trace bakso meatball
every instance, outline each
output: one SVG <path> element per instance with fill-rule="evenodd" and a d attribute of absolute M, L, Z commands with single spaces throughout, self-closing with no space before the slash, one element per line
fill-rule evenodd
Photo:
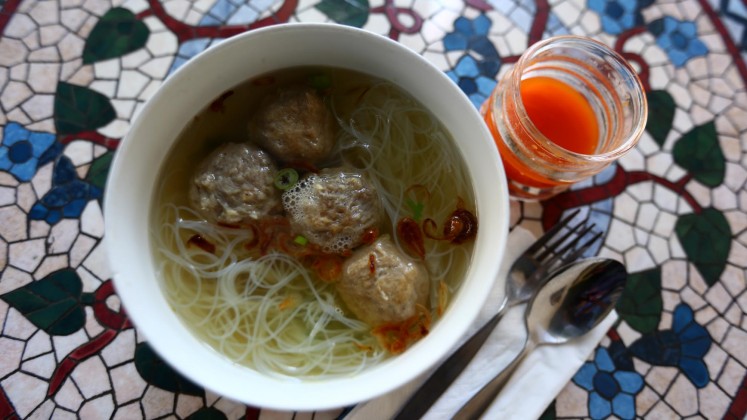
<path fill-rule="evenodd" d="M 372 326 L 376 326 L 386 323 L 395 323 L 404 321 L 417 314 L 417 304 L 426 307 L 430 289 L 428 274 L 423 264 L 409 258 L 397 248 L 388 235 L 384 235 L 375 242 L 356 251 L 343 265 L 341 280 L 335 284 L 343 301 L 356 317 Z"/>
<path fill-rule="evenodd" d="M 218 148 L 204 159 L 199 165 L 193 177 L 189 193 L 190 201 L 193 207 L 209 220 L 224 223 L 237 223 L 250 220 L 258 220 L 282 211 L 280 193 L 274 186 L 274 179 L 277 169 L 270 155 L 266 152 L 249 143 L 229 143 Z"/>
<path fill-rule="evenodd" d="M 335 122 L 331 112 L 327 108 L 322 98 L 313 89 L 303 86 L 296 85 L 280 90 L 264 98 L 257 113 L 251 117 L 248 128 L 250 138 L 278 159 L 287 162 L 301 162 L 314 164 L 323 160 L 333 148 L 335 139 Z"/>
<path fill-rule="evenodd" d="M 365 233 L 369 230 L 379 226 L 381 219 L 381 213 L 378 194 L 362 174 L 352 169 L 336 168 L 327 168 L 317 174 L 311 173 L 300 180 L 297 184 L 282 195 L 283 206 L 290 220 L 291 227 L 296 234 L 303 235 L 308 241 L 321 247 L 324 252 L 340 254 L 352 249 L 361 244 Z"/>

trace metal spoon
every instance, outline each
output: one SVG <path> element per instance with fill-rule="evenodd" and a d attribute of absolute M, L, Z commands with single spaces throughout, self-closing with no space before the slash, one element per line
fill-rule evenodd
<path fill-rule="evenodd" d="M 548 282 L 529 303 L 525 315 L 525 325 L 528 333 L 522 350 L 502 372 L 487 384 L 460 409 L 454 418 L 459 419 L 477 419 L 492 403 L 497 395 L 503 388 L 524 357 L 539 344 L 561 344 L 586 333 L 595 327 L 614 307 L 624 287 L 627 276 L 626 268 L 617 261 L 601 258 L 592 258 L 566 265 L 555 271 Z"/>

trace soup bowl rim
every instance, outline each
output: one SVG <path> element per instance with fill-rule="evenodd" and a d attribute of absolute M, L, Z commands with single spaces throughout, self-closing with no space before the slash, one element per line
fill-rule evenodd
<path fill-rule="evenodd" d="M 156 353 L 186 378 L 218 394 L 243 403 L 279 410 L 316 410 L 344 407 L 382 395 L 408 383 L 433 366 L 450 351 L 473 323 L 496 282 L 503 282 L 497 276 L 505 249 L 509 225 L 508 191 L 502 165 L 491 136 L 471 102 L 445 74 L 420 55 L 399 43 L 365 30 L 333 24 L 311 23 L 293 23 L 258 29 L 229 38 L 197 55 L 168 77 L 135 118 L 112 163 L 104 200 L 105 231 L 109 262 L 116 291 L 129 317 Z M 162 161 L 189 119 L 223 92 L 241 82 L 276 69 L 294 67 L 298 65 L 328 65 L 361 71 L 392 81 L 424 103 L 452 132 L 463 158 L 468 161 L 468 170 L 475 192 L 479 228 L 471 263 L 465 280 L 430 333 L 404 352 L 352 376 L 304 380 L 265 375 L 231 361 L 193 335 L 170 308 L 159 285 L 153 253 L 149 239 L 153 196 Z"/>

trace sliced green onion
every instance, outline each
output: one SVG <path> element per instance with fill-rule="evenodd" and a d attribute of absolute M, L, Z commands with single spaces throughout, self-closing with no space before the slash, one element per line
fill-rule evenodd
<path fill-rule="evenodd" d="M 410 198 L 406 198 L 405 203 L 411 212 L 412 216 L 415 221 L 419 221 L 423 218 L 424 203 L 420 202 L 416 202 Z"/>
<path fill-rule="evenodd" d="M 308 243 L 308 239 L 301 235 L 297 235 L 294 239 L 294 242 L 299 245 L 304 246 L 306 246 Z"/>
<path fill-rule="evenodd" d="M 295 169 L 291 168 L 286 168 L 279 171 L 278 172 L 275 177 L 274 182 L 275 187 L 279 189 L 284 191 L 289 189 L 293 187 L 298 181 L 299 177 L 298 173 Z"/>

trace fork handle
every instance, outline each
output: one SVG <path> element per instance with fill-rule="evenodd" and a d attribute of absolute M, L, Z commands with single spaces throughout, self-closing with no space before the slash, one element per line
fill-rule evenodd
<path fill-rule="evenodd" d="M 502 389 L 503 389 L 521 362 L 530 352 L 535 347 L 534 343 L 531 339 L 527 339 L 522 349 L 504 369 L 495 377 L 489 382 L 481 388 L 479 392 L 472 397 L 453 417 L 456 420 L 476 420 L 488 409 Z"/>
<path fill-rule="evenodd" d="M 405 420 L 418 419 L 422 417 L 460 374 L 473 358 L 510 306 L 508 298 L 504 297 L 497 313 L 488 321 L 444 362 L 438 368 L 426 381 L 409 399 L 396 415 L 393 420 Z"/>

